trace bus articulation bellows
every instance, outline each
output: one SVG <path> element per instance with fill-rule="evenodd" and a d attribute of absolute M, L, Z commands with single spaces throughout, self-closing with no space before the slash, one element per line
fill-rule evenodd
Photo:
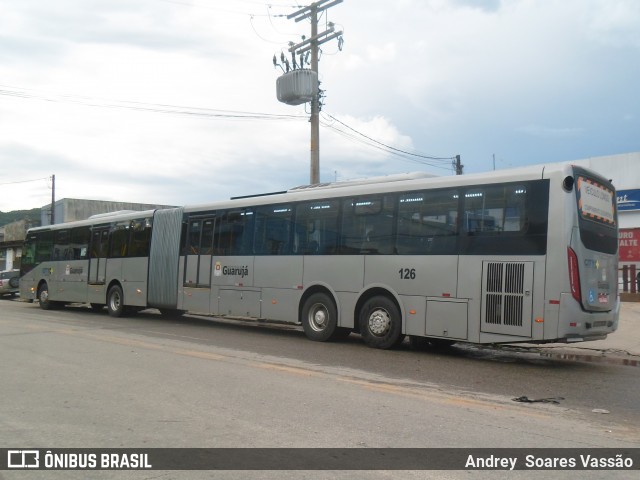
<path fill-rule="evenodd" d="M 470 343 L 569 342 L 602 339 L 617 329 L 619 312 L 617 277 L 617 225 L 616 194 L 611 182 L 592 172 L 572 165 L 556 164 L 467 176 L 375 180 L 330 184 L 197 206 L 103 215 L 88 220 L 32 229 L 28 232 L 22 260 L 21 297 L 38 300 L 44 310 L 70 303 L 86 303 L 115 317 L 146 308 L 157 308 L 164 313 L 191 313 L 272 320 L 301 324 L 308 339 L 325 341 L 358 332 L 370 347 L 393 348 L 407 336 L 437 344 Z"/>

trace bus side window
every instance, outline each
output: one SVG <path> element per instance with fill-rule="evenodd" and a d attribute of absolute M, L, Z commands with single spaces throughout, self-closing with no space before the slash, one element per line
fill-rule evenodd
<path fill-rule="evenodd" d="M 143 257 L 148 256 L 150 247 L 151 232 L 152 226 L 152 218 L 146 218 L 142 219 L 131 220 L 131 227 L 130 242 L 128 252 L 128 257 Z"/>
<path fill-rule="evenodd" d="M 92 232 L 92 238 L 91 245 L 90 258 L 102 258 L 106 257 L 108 252 L 108 248 L 109 230 L 105 229 L 105 225 L 101 225 L 99 230 L 94 226 Z"/>
<path fill-rule="evenodd" d="M 181 255 L 212 255 L 214 252 L 214 227 L 216 222 L 216 218 L 200 218 L 194 218 L 184 222 L 182 226 Z"/>
<path fill-rule="evenodd" d="M 526 196 L 527 190 L 524 185 L 500 185 L 498 186 L 488 186 L 481 189 L 468 190 L 465 194 L 464 221 L 465 230 L 469 235 L 486 234 L 498 234 L 504 232 L 524 232 L 528 225 L 526 211 Z"/>
<path fill-rule="evenodd" d="M 216 222 L 214 233 L 214 240 L 216 248 L 220 255 L 252 255 L 252 248 L 254 215 L 252 210 L 243 210 L 241 211 L 230 211 L 224 212 L 220 222 Z"/>
<path fill-rule="evenodd" d="M 202 230 L 202 219 L 189 220 L 187 242 L 185 251 L 185 255 L 199 255 L 200 251 L 200 238 Z"/>
<path fill-rule="evenodd" d="M 338 232 L 338 224 L 339 202 L 335 200 L 327 200 L 323 201 L 306 202 L 297 205 L 295 219 L 293 252 L 297 254 L 307 255 L 326 254 L 332 254 L 337 253 Z"/>
<path fill-rule="evenodd" d="M 70 235 L 70 259 L 79 260 L 88 258 L 88 248 L 90 236 L 90 229 L 89 225 L 84 227 L 77 227 L 71 230 Z"/>
<path fill-rule="evenodd" d="M 41 262 L 48 261 L 52 259 L 53 249 L 53 231 L 45 231 L 36 233 L 37 238 L 36 241 L 36 247 L 35 262 L 36 264 Z"/>
<path fill-rule="evenodd" d="M 122 222 L 118 224 L 113 225 L 109 233 L 110 237 L 110 253 L 109 257 L 114 258 L 127 257 L 127 249 L 130 226 L 130 222 Z"/>
<path fill-rule="evenodd" d="M 65 260 L 69 259 L 69 254 L 68 250 L 69 246 L 69 230 L 59 230 L 54 233 L 53 260 Z"/>
<path fill-rule="evenodd" d="M 451 237 L 458 234 L 458 200 L 459 196 L 457 190 L 436 190 L 402 194 L 399 201 L 397 247 L 397 254 L 453 254 L 457 253 L 456 241 L 452 241 Z"/>
<path fill-rule="evenodd" d="M 291 228 L 291 221 L 292 209 L 290 205 L 270 205 L 272 206 L 261 207 L 256 210 L 255 230 L 254 241 L 254 253 L 258 254 L 275 255 L 289 254 L 289 239 Z"/>
<path fill-rule="evenodd" d="M 23 249 L 21 265 L 21 274 L 23 275 L 29 271 L 35 266 L 36 250 L 37 234 L 29 234 L 25 241 L 25 245 Z"/>
<path fill-rule="evenodd" d="M 201 233 L 200 255 L 212 255 L 214 251 L 213 247 L 214 231 L 215 219 L 209 218 L 203 221 L 202 234 Z"/>
<path fill-rule="evenodd" d="M 383 197 L 368 197 L 347 199 L 343 205 L 341 254 L 394 254 L 394 224 L 395 196 L 387 195 Z"/>

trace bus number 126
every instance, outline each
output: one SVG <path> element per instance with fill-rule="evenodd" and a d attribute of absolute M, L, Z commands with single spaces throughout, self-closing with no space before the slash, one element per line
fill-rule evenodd
<path fill-rule="evenodd" d="M 416 278 L 416 269 L 414 268 L 402 268 L 399 270 L 400 278 L 403 279 L 410 279 L 412 280 Z"/>

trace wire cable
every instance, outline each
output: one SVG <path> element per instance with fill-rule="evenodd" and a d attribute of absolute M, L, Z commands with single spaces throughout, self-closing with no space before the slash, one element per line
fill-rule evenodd
<path fill-rule="evenodd" d="M 273 120 L 307 120 L 307 116 L 298 114 L 274 114 L 268 113 L 213 109 L 201 107 L 193 107 L 164 104 L 102 99 L 83 96 L 41 92 L 4 85 L 0 85 L 0 96 L 7 96 L 26 99 L 33 99 L 61 103 L 68 103 L 86 106 L 106 108 L 125 109 L 156 113 L 202 117 L 230 119 Z"/>
<path fill-rule="evenodd" d="M 16 181 L 0 183 L 0 185 L 6 185 L 19 184 L 33 182 L 45 180 L 48 180 L 52 177 L 45 177 L 41 178 L 29 180 Z"/>
<path fill-rule="evenodd" d="M 372 142 L 367 141 L 367 140 L 345 131 L 339 129 L 334 126 L 322 124 L 322 126 L 328 128 L 346 138 L 370 147 L 395 156 L 402 160 L 409 162 L 450 171 L 452 166 L 445 166 L 441 164 L 415 158 L 407 156 L 403 154 L 389 150 L 382 146 Z"/>
<path fill-rule="evenodd" d="M 335 122 L 343 126 L 356 135 L 349 135 L 345 131 L 335 127 L 335 125 L 330 124 L 322 125 L 342 134 L 344 136 L 361 142 L 396 155 L 406 159 L 410 158 L 419 163 L 435 167 L 451 169 L 451 162 L 456 157 L 439 157 L 411 152 L 397 148 L 382 142 L 363 133 L 350 126 L 328 113 L 321 112 Z M 431 162 L 424 161 L 429 159 Z"/>

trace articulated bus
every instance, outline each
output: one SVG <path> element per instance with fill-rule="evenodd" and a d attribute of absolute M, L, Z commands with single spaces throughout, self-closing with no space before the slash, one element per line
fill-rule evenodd
<path fill-rule="evenodd" d="M 446 345 L 456 342 L 487 343 L 528 343 L 573 342 L 602 339 L 617 329 L 619 314 L 617 275 L 618 232 L 615 189 L 609 180 L 577 166 L 558 164 L 463 176 L 374 180 L 317 185 L 272 194 L 237 198 L 207 205 L 102 215 L 89 220 L 30 229 L 22 261 L 21 298 L 37 300 L 44 310 L 80 301 L 115 316 L 151 307 L 172 314 L 190 313 L 269 320 L 301 324 L 308 339 L 322 342 L 357 332 L 368 346 L 391 349 L 409 336 L 412 341 Z"/>

